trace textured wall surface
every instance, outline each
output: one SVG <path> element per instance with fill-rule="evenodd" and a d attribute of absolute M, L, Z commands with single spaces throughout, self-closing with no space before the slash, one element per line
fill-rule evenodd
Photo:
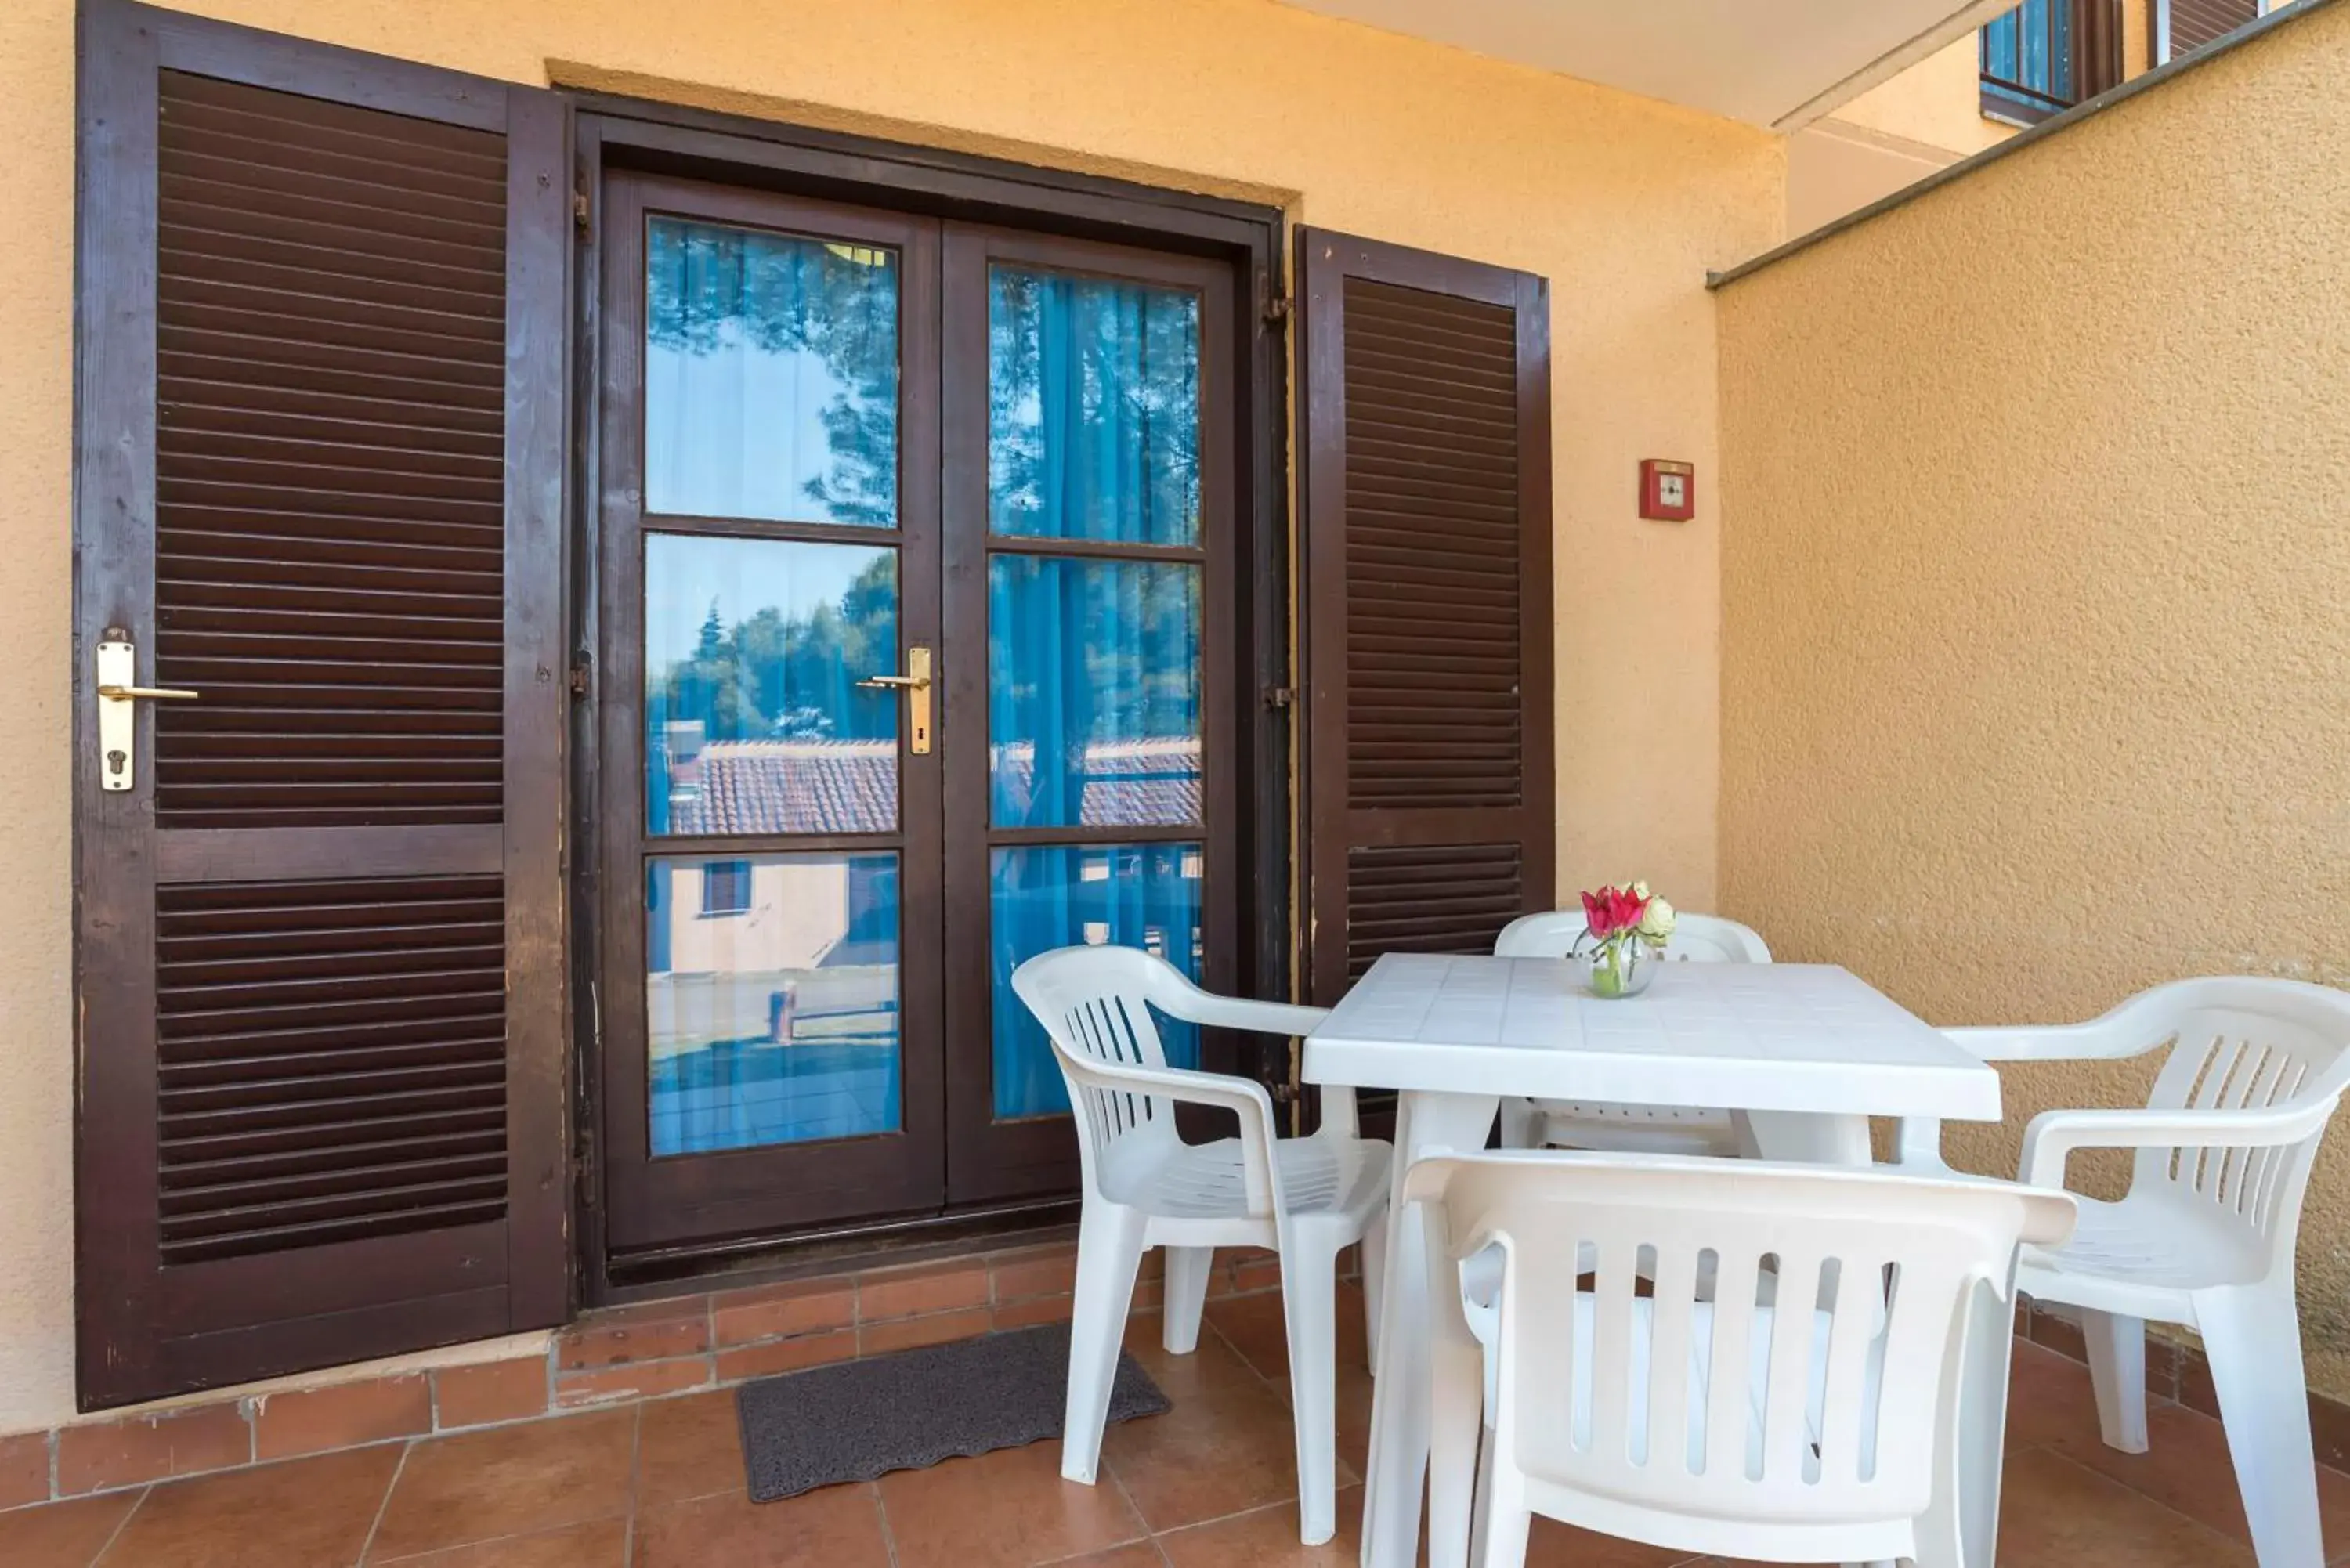
<path fill-rule="evenodd" d="M 1843 961 L 1936 1023 L 2070 1021 L 2170 977 L 2241 971 L 2350 986 L 2350 5 L 2333 5 L 1723 289 L 1724 650 L 1721 884 L 1725 910 L 1761 928 L 1783 957 Z M 2350 1127 L 2324 1154 L 2302 1239 L 2303 1299 L 2314 1383 L 2350 1396 Z M 1952 1130 L 1956 1154 L 1979 1169 L 2012 1170 L 2023 1119 L 2052 1104 L 2128 1103 L 2147 1077 L 2135 1069 L 2040 1068 L 2011 1072 L 2005 1127 Z"/>
<path fill-rule="evenodd" d="M 1558 587 L 1561 881 L 1573 888 L 1607 875 L 1648 877 L 1694 908 L 1712 898 L 1717 727 L 1714 306 L 1702 275 L 1774 244 L 1782 219 L 1783 150 L 1774 137 L 1699 114 L 1257 0 L 715 0 L 680 7 L 608 0 L 192 0 L 183 9 L 517 80 L 566 79 L 1287 203 L 1294 219 L 1535 271 L 1553 280 Z M 71 1404 L 68 636 L 73 36 L 71 0 L 14 0 L 0 7 L 0 111 L 18 213 L 0 275 L 0 660 L 14 677 L 0 696 L 0 794 L 11 812 L 0 842 L 0 1433 L 66 1418 Z M 1700 465 L 1698 520 L 1671 526 L 1635 519 L 1637 461 L 1681 457 Z"/>

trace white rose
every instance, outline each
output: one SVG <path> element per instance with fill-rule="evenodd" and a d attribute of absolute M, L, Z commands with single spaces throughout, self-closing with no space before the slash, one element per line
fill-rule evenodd
<path fill-rule="evenodd" d="M 1652 944 L 1660 946 L 1669 940 L 1674 929 L 1676 922 L 1675 913 L 1669 903 L 1659 896 L 1649 898 L 1638 927 L 1638 933 Z"/>

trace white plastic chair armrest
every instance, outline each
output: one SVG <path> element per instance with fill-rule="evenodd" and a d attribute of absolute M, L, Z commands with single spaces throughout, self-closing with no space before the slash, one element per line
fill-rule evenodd
<path fill-rule="evenodd" d="M 1981 1061 L 1991 1062 L 2116 1060 L 2144 1054 L 2167 1043 L 2162 1036 L 2145 1037 L 2114 1027 L 2111 1015 L 2090 1023 L 2055 1026 L 1952 1027 L 1941 1031 L 1949 1039 Z"/>
<path fill-rule="evenodd" d="M 1281 1194 L 1271 1147 L 1276 1135 L 1272 1098 L 1263 1085 L 1251 1079 L 1189 1069 L 1147 1067 L 1073 1057 L 1062 1050 L 1063 1062 L 1079 1085 L 1117 1093 L 1144 1094 L 1232 1111 L 1237 1116 L 1243 1159 L 1243 1178 L 1250 1215 L 1260 1219 L 1279 1213 Z"/>
<path fill-rule="evenodd" d="M 2330 1098 L 2262 1109 L 2162 1111 L 2140 1109 L 2047 1111 L 2034 1117 L 2025 1129 L 2020 1179 L 2028 1186 L 2063 1189 L 2066 1158 L 2074 1149 L 2163 1147 L 2217 1148 L 2273 1147 L 2298 1143 L 2322 1128 L 2334 1111 L 2335 1102 Z"/>
<path fill-rule="evenodd" d="M 1328 1016 L 1328 1009 L 1222 996 L 1187 987 L 1188 993 L 1179 998 L 1155 999 L 1170 1013 L 1205 1026 L 1234 1029 L 1278 1036 L 1305 1036 Z"/>

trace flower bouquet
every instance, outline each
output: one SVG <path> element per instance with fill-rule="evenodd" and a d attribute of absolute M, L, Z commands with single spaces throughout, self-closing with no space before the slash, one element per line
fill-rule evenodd
<path fill-rule="evenodd" d="M 1589 962 L 1588 990 L 1596 997 L 1612 999 L 1634 996 L 1646 989 L 1675 927 L 1675 914 L 1669 901 L 1651 894 L 1646 882 L 1634 882 L 1581 893 L 1587 923 L 1585 935 L 1575 945 L 1574 955 Z"/>

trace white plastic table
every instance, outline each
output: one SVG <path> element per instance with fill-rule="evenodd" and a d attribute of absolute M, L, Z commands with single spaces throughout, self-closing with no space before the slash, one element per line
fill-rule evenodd
<path fill-rule="evenodd" d="M 1404 1210 L 1399 1194 L 1410 1162 L 1435 1152 L 1482 1148 L 1503 1096 L 1737 1109 L 1745 1140 L 1761 1158 L 1857 1165 L 1870 1163 L 1869 1116 L 1996 1121 L 2002 1116 L 1998 1074 L 1850 972 L 1834 965 L 1666 963 L 1643 996 L 1603 1002 L 1582 991 L 1582 966 L 1549 960 L 1392 954 L 1383 956 L 1305 1043 L 1303 1075 L 1310 1083 L 1399 1090 L 1390 1237 L 1362 1535 L 1362 1568 L 1410 1568 L 1415 1557 L 1430 1444 L 1430 1220 Z M 1961 1471 L 1970 1558 L 1987 1568 L 1995 1520 L 2004 1398 L 1971 1401 Z M 1969 1345 L 1968 1386 L 2004 1389 L 2010 1327 L 2003 1316 Z M 1430 1568 L 1457 1568 L 1467 1560 L 1467 1520 L 1430 1520 Z"/>

